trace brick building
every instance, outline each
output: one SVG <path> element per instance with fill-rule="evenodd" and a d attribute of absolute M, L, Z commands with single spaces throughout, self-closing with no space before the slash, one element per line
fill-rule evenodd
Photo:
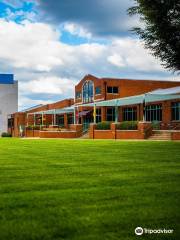
<path fill-rule="evenodd" d="M 106 78 L 100 78 L 90 75 L 86 75 L 75 87 L 74 99 L 66 99 L 57 103 L 40 106 L 26 111 L 13 114 L 14 124 L 12 131 L 15 136 L 19 135 L 19 127 L 21 124 L 24 128 L 30 125 L 38 126 L 36 125 L 46 126 L 46 128 L 56 126 L 60 126 L 67 130 L 73 124 L 78 125 L 82 125 L 84 130 L 88 129 L 90 123 L 96 123 L 104 121 L 116 122 L 131 121 L 137 121 L 158 122 L 161 129 L 178 129 L 180 121 L 180 81 L 143 80 Z"/>

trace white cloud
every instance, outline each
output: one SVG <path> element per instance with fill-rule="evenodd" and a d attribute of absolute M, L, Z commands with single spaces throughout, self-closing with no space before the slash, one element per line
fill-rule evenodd
<path fill-rule="evenodd" d="M 114 54 L 108 57 L 107 60 L 112 64 L 118 67 L 124 67 L 125 65 L 125 60 L 119 55 L 115 53 Z"/>
<path fill-rule="evenodd" d="M 51 71 L 52 67 L 61 65 L 62 61 L 61 57 L 59 53 L 62 47 L 58 42 L 59 35 L 57 31 L 53 30 L 49 25 L 41 23 L 31 23 L 27 21 L 22 24 L 24 25 L 17 24 L 14 22 L 8 22 L 4 20 L 0 20 L 0 56 L 1 60 L 8 61 L 8 64 L 16 68 L 26 68 L 39 71 Z"/>
<path fill-rule="evenodd" d="M 20 86 L 20 90 L 22 93 L 25 92 L 33 93 L 52 94 L 56 94 L 60 95 L 65 93 L 69 91 L 73 92 L 74 85 L 74 81 L 66 78 L 60 78 L 52 76 L 48 77 L 40 77 L 39 79 L 28 81 L 30 82 L 22 82 Z"/>
<path fill-rule="evenodd" d="M 112 55 L 107 59 L 114 65 L 120 67 L 124 64 L 124 66 L 128 67 L 135 70 L 148 72 L 152 71 L 156 71 L 163 72 L 164 70 L 160 64 L 160 62 L 151 55 L 144 47 L 141 41 L 139 40 L 128 37 L 126 38 L 121 38 L 113 40 L 113 42 L 111 47 Z"/>
<path fill-rule="evenodd" d="M 36 99 L 38 100 L 30 98 L 25 96 L 21 96 L 20 100 L 19 101 L 19 110 L 25 110 L 23 109 L 27 108 L 41 104 L 49 104 L 53 102 L 52 100 L 48 100 Z"/>
<path fill-rule="evenodd" d="M 89 39 L 92 37 L 92 34 L 86 30 L 86 29 L 79 25 L 74 23 L 65 23 L 64 26 L 64 30 L 68 32 L 73 35 L 75 35 L 79 37 L 83 37 Z"/>
<path fill-rule="evenodd" d="M 86 74 L 90 73 L 99 76 L 106 76 L 121 77 L 121 73 L 127 74 L 129 78 L 128 71 L 134 72 L 133 77 L 136 77 L 136 72 L 145 73 L 152 76 L 154 72 L 166 74 L 160 65 L 158 61 L 151 56 L 143 47 L 140 41 L 132 38 L 124 38 L 112 39 L 112 43 L 107 44 L 93 43 L 91 38 L 91 43 L 82 44 L 74 46 L 60 42 L 60 33 L 51 26 L 45 23 L 34 23 L 26 21 L 22 24 L 18 24 L 14 22 L 1 19 L 0 22 L 0 56 L 1 70 L 8 72 L 12 72 L 16 74 L 16 79 L 20 79 L 19 83 L 20 91 L 20 101 L 25 107 L 28 103 L 27 96 L 34 95 L 38 99 L 32 100 L 32 105 L 39 102 L 38 94 L 51 94 L 68 97 L 73 97 L 73 86 Z"/>

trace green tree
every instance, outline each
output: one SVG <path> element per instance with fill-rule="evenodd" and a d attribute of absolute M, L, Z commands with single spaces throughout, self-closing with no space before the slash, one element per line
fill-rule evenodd
<path fill-rule="evenodd" d="M 135 27 L 131 30 L 138 34 L 145 44 L 145 47 L 151 50 L 152 54 L 156 57 L 160 58 L 162 64 L 166 69 L 171 70 L 175 72 L 180 72 L 180 0 L 134 0 L 136 5 L 128 9 L 129 16 L 130 15 L 138 14 L 140 17 L 140 19 L 143 23 L 143 27 Z"/>

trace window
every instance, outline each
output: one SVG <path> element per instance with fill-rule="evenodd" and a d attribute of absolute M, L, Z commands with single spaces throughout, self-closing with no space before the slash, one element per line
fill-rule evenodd
<path fill-rule="evenodd" d="M 67 118 L 68 124 L 73 124 L 74 121 L 73 114 L 67 114 Z"/>
<path fill-rule="evenodd" d="M 14 126 L 14 118 L 8 118 L 8 128 L 13 128 Z"/>
<path fill-rule="evenodd" d="M 115 108 L 113 107 L 111 108 L 107 108 L 106 117 L 107 121 L 115 121 Z"/>
<path fill-rule="evenodd" d="M 97 108 L 96 111 L 96 123 L 101 122 L 101 108 Z"/>
<path fill-rule="evenodd" d="M 162 121 L 162 105 L 160 104 L 158 105 L 150 105 L 146 106 L 145 117 L 146 121 Z"/>
<path fill-rule="evenodd" d="M 113 86 L 112 88 L 112 86 L 108 86 L 107 89 L 107 93 L 117 94 L 118 92 L 118 87 L 117 86 Z"/>
<path fill-rule="evenodd" d="M 123 108 L 123 121 L 136 121 L 137 119 L 137 107 L 126 107 L 128 108 Z"/>
<path fill-rule="evenodd" d="M 93 96 L 94 95 L 93 91 L 94 93 L 93 88 L 93 83 L 92 81 L 88 81 L 84 83 L 83 88 L 83 103 L 92 102 L 93 100 Z"/>
<path fill-rule="evenodd" d="M 62 128 L 64 125 L 64 115 L 57 115 L 56 118 L 57 125 L 61 126 Z"/>
<path fill-rule="evenodd" d="M 175 102 L 171 104 L 171 110 L 172 116 L 172 120 L 176 121 L 180 121 L 180 102 Z"/>
<path fill-rule="evenodd" d="M 81 98 L 81 92 L 76 92 L 76 99 Z"/>
<path fill-rule="evenodd" d="M 99 86 L 95 88 L 95 94 L 101 94 L 101 87 Z"/>

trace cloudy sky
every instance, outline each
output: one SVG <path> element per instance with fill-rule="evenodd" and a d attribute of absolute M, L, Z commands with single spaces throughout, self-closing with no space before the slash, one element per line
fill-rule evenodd
<path fill-rule="evenodd" d="M 15 79 L 19 81 L 19 109 L 21 109 L 42 103 L 47 103 L 59 100 L 68 97 L 74 97 L 74 85 L 87 74 L 91 74 L 100 77 L 134 78 L 145 79 L 170 79 L 175 80 L 179 78 L 172 73 L 162 68 L 159 61 L 150 55 L 148 51 L 143 48 L 143 44 L 136 35 L 132 34 L 129 30 L 134 26 L 142 25 L 144 23 L 139 22 L 138 17 L 129 17 L 126 12 L 128 8 L 134 4 L 133 0 L 31 0 L 27 1 L 21 0 L 0 0 L 0 73 L 15 73 Z"/>

